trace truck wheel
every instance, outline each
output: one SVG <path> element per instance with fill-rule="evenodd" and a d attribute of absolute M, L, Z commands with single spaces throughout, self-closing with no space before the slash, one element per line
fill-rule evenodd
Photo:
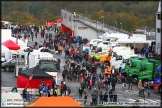
<path fill-rule="evenodd" d="M 162 93 L 162 87 L 161 85 L 158 89 L 159 93 Z"/>
<path fill-rule="evenodd" d="M 147 80 L 143 80 L 142 82 L 142 86 L 145 87 L 145 84 L 149 81 Z"/>
<path fill-rule="evenodd" d="M 137 76 L 133 76 L 133 83 L 136 84 L 137 82 Z"/>
<path fill-rule="evenodd" d="M 10 68 L 8 66 L 7 68 L 6 66 L 5 71 L 9 72 Z"/>

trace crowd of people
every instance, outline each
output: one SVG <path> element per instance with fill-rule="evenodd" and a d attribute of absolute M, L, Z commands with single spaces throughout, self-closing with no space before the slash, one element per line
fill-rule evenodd
<path fill-rule="evenodd" d="M 97 73 L 97 64 L 93 61 L 88 60 L 88 53 L 83 51 L 82 50 L 82 46 L 88 43 L 88 39 L 77 36 L 72 37 L 70 33 L 63 32 L 57 33 L 55 37 L 53 37 L 51 33 L 46 33 L 42 36 L 40 37 L 44 38 L 44 42 L 43 45 L 37 46 L 40 47 L 44 46 L 48 49 L 54 49 L 56 55 L 57 54 L 61 54 L 64 52 L 65 56 L 64 57 L 66 60 L 64 65 L 62 74 L 63 80 L 59 86 L 58 88 L 54 83 L 52 86 L 52 88 L 47 84 L 43 81 L 41 83 L 39 87 L 38 86 L 39 95 L 42 96 L 48 96 L 48 97 L 52 95 L 55 96 L 62 95 L 66 95 L 70 96 L 71 91 L 69 86 L 68 88 L 65 82 L 70 81 L 78 82 L 80 83 L 80 87 L 78 91 L 80 99 L 84 98 L 84 104 L 86 104 L 88 97 L 91 97 L 92 99 L 91 105 L 103 104 L 103 102 L 117 102 L 117 94 L 115 86 L 116 87 L 117 83 L 121 82 L 122 84 L 122 88 L 126 90 L 126 87 L 132 91 L 132 87 L 133 79 L 132 77 L 127 78 L 127 74 L 125 70 L 121 75 L 121 70 L 117 68 L 113 68 L 111 69 L 109 74 L 105 74 L 105 69 L 106 71 L 107 67 L 111 67 L 110 64 L 102 64 L 101 67 L 101 71 Z M 30 95 L 25 88 L 23 92 L 23 98 L 29 101 Z M 88 96 L 87 90 L 92 92 L 91 96 Z M 38 47 L 36 46 L 38 45 L 36 41 L 34 47 Z M 34 33 L 35 34 L 37 33 L 37 29 Z M 52 94 L 50 94 L 51 89 L 52 90 Z M 150 97 L 150 92 L 148 94 Z M 140 90 L 141 92 L 141 88 L 139 88 Z M 59 93 L 58 91 L 60 91 L 60 95 Z"/>

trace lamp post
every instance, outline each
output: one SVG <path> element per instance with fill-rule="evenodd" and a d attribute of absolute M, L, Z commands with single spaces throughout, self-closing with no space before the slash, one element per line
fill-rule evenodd
<path fill-rule="evenodd" d="M 87 17 L 87 11 L 85 11 L 86 15 L 86 19 Z"/>
<path fill-rule="evenodd" d="M 116 29 L 117 27 L 117 22 L 115 22 L 116 24 Z"/>
<path fill-rule="evenodd" d="M 104 27 L 104 16 L 101 16 L 103 25 Z"/>
<path fill-rule="evenodd" d="M 121 27 L 122 30 L 122 23 L 120 23 Z"/>

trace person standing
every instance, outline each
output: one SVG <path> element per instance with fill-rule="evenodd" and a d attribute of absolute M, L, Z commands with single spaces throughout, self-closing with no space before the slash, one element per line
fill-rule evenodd
<path fill-rule="evenodd" d="M 115 90 L 116 83 L 117 81 L 115 77 L 112 78 L 112 84 L 111 82 L 112 88 L 112 90 Z"/>
<path fill-rule="evenodd" d="M 43 88 L 42 84 L 40 84 L 38 89 L 39 93 L 40 98 L 41 97 L 41 93 L 43 89 Z"/>
<path fill-rule="evenodd" d="M 58 96 L 58 90 L 56 86 L 54 86 L 53 92 L 53 96 Z"/>
<path fill-rule="evenodd" d="M 94 90 L 92 94 L 91 93 L 92 99 L 92 105 L 95 105 L 96 107 L 96 96 L 97 98 L 96 93 Z"/>
<path fill-rule="evenodd" d="M 60 94 L 62 97 L 63 91 L 63 82 L 61 82 L 60 87 Z"/>
<path fill-rule="evenodd" d="M 79 98 L 82 98 L 83 90 L 81 86 L 79 89 Z"/>
<path fill-rule="evenodd" d="M 23 93 L 23 99 L 26 100 L 27 90 L 28 89 L 24 88 Z"/>
<path fill-rule="evenodd" d="M 26 97 L 27 102 L 30 103 L 30 96 L 29 92 L 27 92 Z"/>
<path fill-rule="evenodd" d="M 131 75 L 128 81 L 128 85 L 129 83 L 128 88 L 129 89 L 133 90 L 132 89 L 132 87 L 133 79 Z"/>
<path fill-rule="evenodd" d="M 71 91 L 69 86 L 67 90 L 68 96 L 70 96 Z"/>
<path fill-rule="evenodd" d="M 122 81 L 121 79 L 122 83 L 122 88 L 123 90 L 125 86 L 126 88 L 126 82 L 124 76 L 122 76 Z"/>
<path fill-rule="evenodd" d="M 67 88 L 67 84 L 66 86 L 65 82 L 63 82 L 63 90 L 64 96 L 66 96 Z"/>
<path fill-rule="evenodd" d="M 99 104 L 103 104 L 103 95 L 102 90 L 100 90 L 99 95 Z"/>
<path fill-rule="evenodd" d="M 109 87 L 108 86 L 109 83 L 107 78 L 104 83 L 105 85 L 105 86 L 107 92 Z"/>
<path fill-rule="evenodd" d="M 113 102 L 113 90 L 111 89 L 109 93 L 110 102 Z"/>
<path fill-rule="evenodd" d="M 103 97 L 103 101 L 105 102 L 108 102 L 108 95 L 106 90 Z"/>
<path fill-rule="evenodd" d="M 117 96 L 116 92 L 114 92 L 113 97 L 113 102 L 117 102 Z"/>
<path fill-rule="evenodd" d="M 84 100 L 85 98 L 84 102 L 84 106 L 86 104 L 88 95 L 85 90 L 84 95 Z"/>

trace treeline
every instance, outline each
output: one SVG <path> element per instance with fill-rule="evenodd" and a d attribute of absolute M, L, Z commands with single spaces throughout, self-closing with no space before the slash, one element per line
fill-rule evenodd
<path fill-rule="evenodd" d="M 54 21 L 58 18 L 62 18 L 60 17 L 61 13 L 61 9 L 66 9 L 73 12 L 74 11 L 77 13 L 92 19 L 97 20 L 103 22 L 103 18 L 106 24 L 120 28 L 122 22 L 122 28 L 128 31 L 132 31 L 139 28 L 143 29 L 146 26 L 151 28 L 155 28 L 156 20 L 156 12 L 158 8 L 158 1 L 106 1 L 95 1 L 97 2 L 91 1 L 44 1 L 46 2 L 40 1 L 20 1 L 22 2 L 14 1 L 2 1 L 2 3 L 1 8 L 3 12 L 2 15 L 2 20 L 9 21 L 19 24 L 44 24 L 46 20 Z M 102 17 L 100 16 L 104 16 L 104 18 Z"/>

